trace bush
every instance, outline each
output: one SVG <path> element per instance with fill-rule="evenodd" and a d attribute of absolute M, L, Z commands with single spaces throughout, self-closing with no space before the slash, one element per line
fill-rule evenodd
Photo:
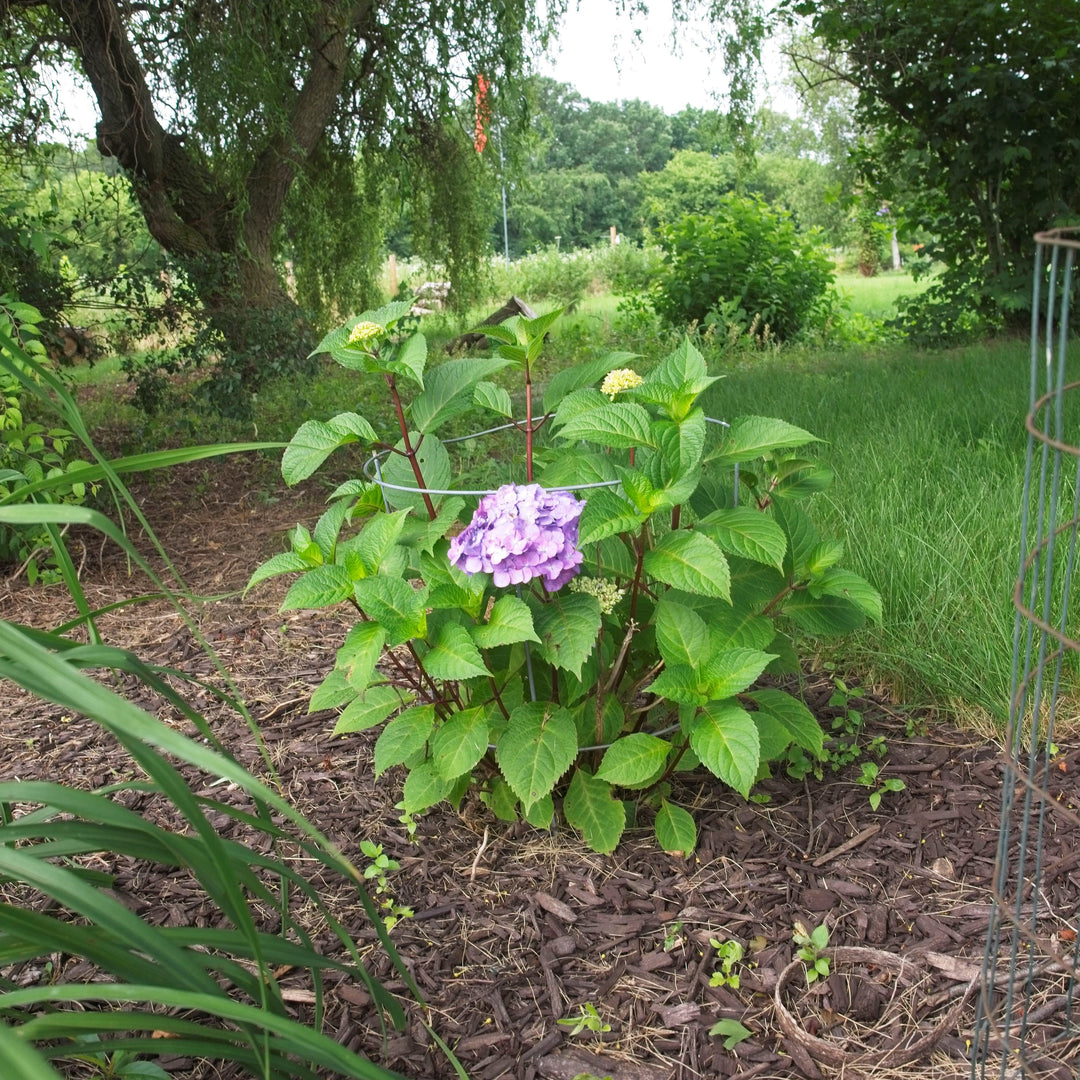
<path fill-rule="evenodd" d="M 713 215 L 689 215 L 659 230 L 665 265 L 652 296 L 655 308 L 664 319 L 675 325 L 716 320 L 728 325 L 734 320 L 747 328 L 756 316 L 778 339 L 789 339 L 805 329 L 822 325 L 828 318 L 834 302 L 828 290 L 834 279 L 833 263 L 818 244 L 817 233 L 799 235 L 790 217 L 755 198 L 730 195 L 723 197 Z"/>
<path fill-rule="evenodd" d="M 358 477 L 339 486 L 314 530 L 297 526 L 290 547 L 255 571 L 248 588 L 275 574 L 297 573 L 282 610 L 352 604 L 361 615 L 338 651 L 337 665 L 311 698 L 310 709 L 341 708 L 334 734 L 382 728 L 374 747 L 375 776 L 404 765 L 403 810 L 415 815 L 444 800 L 457 805 L 472 787 L 497 818 L 549 828 L 558 809 L 594 851 L 608 852 L 618 844 L 633 804 L 650 816 L 662 849 L 688 856 L 698 842 L 694 818 L 676 802 L 675 773 L 702 766 L 745 797 L 773 760 L 823 756 L 824 734 L 804 703 L 759 678 L 798 670 L 794 634 L 840 634 L 881 618 L 880 597 L 866 581 L 838 567 L 844 545 L 819 535 L 804 507 L 806 497 L 830 485 L 832 473 L 798 450 L 818 440 L 790 424 L 753 415 L 711 424 L 697 400 L 716 379 L 688 339 L 643 377 L 621 366 L 631 354 L 613 352 L 558 371 L 537 401 L 533 385 L 545 338 L 559 312 L 484 328 L 497 355 L 450 360 L 425 371 L 426 341 L 401 327 L 408 303 L 363 314 L 327 336 L 319 348 L 341 364 L 387 384 L 400 428 L 386 437 L 354 411 L 301 425 L 281 460 L 289 484 L 309 478 L 336 448 L 356 441 L 379 453 L 380 484 Z M 523 475 L 476 500 L 459 478 L 437 430 L 478 405 L 511 424 L 523 441 Z M 490 378 L 512 364 L 523 373 L 525 416 L 515 421 L 510 395 Z M 399 384 L 417 389 L 406 407 Z"/>

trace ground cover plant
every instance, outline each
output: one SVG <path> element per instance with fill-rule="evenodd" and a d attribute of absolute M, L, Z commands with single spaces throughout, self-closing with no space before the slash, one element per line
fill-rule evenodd
<path fill-rule="evenodd" d="M 497 817 L 548 828 L 558 807 L 594 851 L 611 852 L 637 809 L 651 813 L 658 842 L 666 851 L 689 853 L 697 845 L 693 815 L 669 799 L 673 774 L 702 765 L 744 795 L 791 751 L 822 758 L 824 732 L 804 704 L 784 690 L 758 684 L 762 675 L 799 669 L 791 633 L 841 634 L 881 617 L 880 598 L 864 579 L 839 567 L 844 543 L 820 536 L 800 501 L 830 485 L 831 472 L 799 452 L 816 438 L 787 422 L 750 415 L 712 424 L 697 401 L 716 380 L 689 339 L 642 377 L 628 366 L 633 355 L 612 352 L 564 369 L 547 382 L 540 411 L 532 393 L 547 333 L 560 312 L 482 328 L 497 349 L 492 357 L 454 359 L 428 369 L 425 337 L 411 327 L 406 303 L 359 315 L 327 336 L 318 348 L 347 369 L 384 381 L 399 423 L 391 442 L 356 412 L 303 423 L 281 459 L 286 482 L 306 480 L 337 448 L 357 441 L 375 452 L 365 476 L 341 483 L 315 528 L 296 527 L 290 549 L 255 570 L 248 587 L 277 574 L 298 572 L 282 610 L 352 603 L 361 617 L 340 648 L 336 667 L 312 697 L 312 710 L 341 707 L 336 735 L 383 727 L 373 752 L 376 774 L 404 764 L 403 810 L 413 816 L 444 800 L 456 803 L 474 786 Z M 438 428 L 477 405 L 521 433 L 520 477 L 489 491 L 462 490 Z M 489 378 L 512 364 L 523 379 L 524 419 L 515 421 L 512 397 Z M 408 383 L 418 392 L 406 406 L 401 393 Z"/>

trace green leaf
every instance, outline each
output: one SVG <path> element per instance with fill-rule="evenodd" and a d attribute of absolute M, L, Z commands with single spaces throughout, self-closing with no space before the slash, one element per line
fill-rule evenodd
<path fill-rule="evenodd" d="M 782 528 L 768 515 L 749 506 L 715 511 L 701 520 L 697 527 L 716 542 L 725 551 L 771 566 L 782 571 L 784 558 L 787 551 L 787 538 Z"/>
<path fill-rule="evenodd" d="M 446 623 L 440 630 L 434 646 L 423 656 L 423 666 L 428 675 L 439 680 L 458 680 L 491 675 L 481 655 L 466 629 L 462 626 L 454 623 Z"/>
<path fill-rule="evenodd" d="M 393 507 L 413 509 L 427 517 L 423 495 L 415 492 L 418 485 L 415 474 L 407 458 L 403 456 L 404 441 L 400 440 L 394 445 L 397 451 L 382 459 L 382 479 L 387 485 L 394 484 L 395 488 L 385 487 L 383 491 L 386 502 Z M 414 449 L 424 482 L 424 489 L 447 490 L 452 486 L 452 472 L 449 457 L 443 443 L 433 436 L 429 436 L 421 442 L 418 433 L 410 431 L 410 443 Z M 434 503 L 439 501 L 440 496 L 431 496 Z"/>
<path fill-rule="evenodd" d="M 710 1028 L 709 1034 L 715 1036 L 725 1036 L 723 1045 L 725 1050 L 731 1051 L 741 1042 L 751 1037 L 753 1033 L 735 1018 L 725 1018 L 720 1020 Z"/>
<path fill-rule="evenodd" d="M 683 808 L 663 799 L 655 820 L 654 827 L 657 839 L 663 851 L 671 855 L 687 858 L 692 854 L 696 846 L 697 832 L 693 816 Z"/>
<path fill-rule="evenodd" d="M 640 405 L 628 402 L 605 402 L 602 406 L 575 415 L 560 428 L 559 437 L 568 440 L 586 440 L 603 446 L 623 448 L 655 446 L 648 414 Z"/>
<path fill-rule="evenodd" d="M 424 391 L 414 398 L 408 409 L 411 424 L 423 433 L 430 433 L 446 422 L 468 411 L 473 406 L 476 384 L 506 366 L 509 361 L 496 357 L 491 358 L 469 357 L 449 360 L 427 371 L 424 382 Z"/>
<path fill-rule="evenodd" d="M 391 648 L 415 637 L 423 637 L 426 633 L 426 616 L 423 591 L 417 591 L 407 582 L 401 578 L 380 575 L 352 582 L 352 588 L 357 602 L 364 613 L 383 626 L 387 633 L 387 646 Z"/>
<path fill-rule="evenodd" d="M 722 700 L 741 692 L 754 683 L 771 661 L 775 659 L 775 655 L 750 649 L 733 648 L 716 655 L 711 656 L 701 670 L 701 676 L 707 688 L 706 692 L 711 699 Z"/>
<path fill-rule="evenodd" d="M 351 442 L 362 441 L 369 443 L 377 440 L 376 432 L 364 418 L 354 413 L 342 413 L 326 422 L 311 420 L 304 422 L 298 429 L 284 452 L 281 467 L 283 479 L 290 486 L 312 475 L 334 450 Z"/>
<path fill-rule="evenodd" d="M 554 816 L 554 800 L 550 794 L 539 799 L 527 809 L 523 809 L 524 819 L 535 828 L 545 830 L 550 829 Z"/>
<path fill-rule="evenodd" d="M 491 382 L 481 381 L 475 386 L 473 398 L 475 404 L 504 417 L 512 417 L 513 413 L 512 401 L 508 392 L 504 389 Z"/>
<path fill-rule="evenodd" d="M 338 652 L 335 667 L 344 671 L 350 685 L 359 692 L 364 690 L 372 678 L 386 639 L 386 631 L 380 624 L 372 622 L 360 622 L 352 628 Z"/>
<path fill-rule="evenodd" d="M 789 618 L 803 632 L 818 636 L 829 636 L 846 634 L 865 625 L 865 616 L 862 610 L 853 603 L 843 598 L 826 595 L 815 597 L 806 591 L 797 591 L 787 598 L 781 609 L 781 613 Z"/>
<path fill-rule="evenodd" d="M 308 706 L 309 713 L 338 707 L 349 703 L 358 697 L 358 692 L 349 685 L 346 672 L 336 669 L 331 670 L 320 685 L 313 693 Z"/>
<path fill-rule="evenodd" d="M 589 496 L 579 522 L 579 546 L 595 542 L 617 534 L 638 531 L 645 518 L 629 502 L 612 490 L 600 489 L 592 492 Z"/>
<path fill-rule="evenodd" d="M 804 703 L 781 690 L 766 688 L 750 692 L 748 696 L 754 701 L 759 712 L 766 714 L 782 727 L 789 743 L 794 743 L 820 759 L 823 752 L 824 735 L 820 724 Z"/>
<path fill-rule="evenodd" d="M 826 540 L 815 545 L 807 556 L 807 572 L 812 576 L 820 574 L 836 565 L 843 556 L 845 546 L 842 540 Z"/>
<path fill-rule="evenodd" d="M 435 710 L 433 705 L 420 705 L 406 710 L 388 722 L 376 741 L 374 748 L 374 770 L 376 779 L 390 767 L 404 763 L 422 750 L 434 727 Z"/>
<path fill-rule="evenodd" d="M 291 551 L 280 553 L 272 557 L 254 571 L 245 588 L 245 593 L 258 583 L 270 577 L 283 573 L 308 570 L 313 564 L 297 553 Z"/>
<path fill-rule="evenodd" d="M 427 344 L 424 335 L 420 333 L 414 333 L 401 344 L 393 361 L 384 365 L 384 370 L 389 370 L 393 374 L 403 374 L 423 390 L 425 383 L 424 371 L 427 355 Z"/>
<path fill-rule="evenodd" d="M 644 568 L 654 578 L 683 591 L 730 600 L 730 571 L 724 554 L 714 542 L 700 533 L 681 530 L 666 534 L 644 557 Z"/>
<path fill-rule="evenodd" d="M 834 568 L 826 571 L 818 578 L 810 582 L 809 589 L 811 594 L 817 596 L 831 596 L 841 598 L 855 605 L 865 616 L 878 625 L 882 622 L 882 602 L 880 593 L 861 577 L 849 571 Z"/>
<path fill-rule="evenodd" d="M 465 500 L 457 496 L 450 496 L 442 499 L 434 519 L 415 517 L 407 522 L 398 542 L 428 555 L 432 553 L 439 540 L 443 539 L 465 504 Z"/>
<path fill-rule="evenodd" d="M 376 515 L 367 521 L 352 547 L 360 559 L 365 576 L 372 576 L 378 573 L 387 555 L 399 538 L 409 511 L 402 510 L 396 512 Z"/>
<path fill-rule="evenodd" d="M 279 610 L 284 611 L 300 609 L 317 609 L 327 607 L 340 602 L 350 596 L 353 591 L 353 583 L 345 567 L 334 564 L 314 568 L 306 572 L 292 584 Z"/>
<path fill-rule="evenodd" d="M 541 702 L 528 702 L 512 711 L 505 731 L 497 742 L 496 758 L 503 775 L 521 801 L 525 810 L 549 793 L 574 760 L 578 747 L 575 726 L 570 715 L 562 706 Z"/>
<path fill-rule="evenodd" d="M 760 743 L 757 728 L 751 716 L 731 701 L 709 701 L 692 721 L 690 732 L 691 745 L 704 765 L 723 781 L 746 797 L 757 778 L 760 756 Z"/>
<path fill-rule="evenodd" d="M 396 690 L 388 686 L 370 686 L 356 699 L 347 705 L 339 717 L 332 732 L 335 735 L 357 732 L 369 729 L 383 722 L 387 717 L 401 706 L 402 702 Z"/>
<path fill-rule="evenodd" d="M 610 853 L 617 845 L 625 827 L 625 808 L 622 802 L 613 798 L 610 785 L 604 781 L 593 777 L 584 768 L 580 767 L 575 771 L 563 802 L 563 810 L 568 822 L 582 832 L 585 842 L 589 848 L 601 854 Z"/>
<path fill-rule="evenodd" d="M 612 784 L 632 788 L 652 780 L 663 766 L 671 746 L 666 740 L 644 732 L 630 733 L 620 738 L 607 749 L 595 776 Z"/>
<path fill-rule="evenodd" d="M 481 791 L 480 798 L 500 821 L 516 822 L 518 818 L 518 799 L 509 786 L 501 777 L 497 777 L 491 782 L 490 791 Z"/>
<path fill-rule="evenodd" d="M 586 484 L 618 481 L 618 473 L 611 454 L 592 453 L 582 452 L 580 445 L 569 449 L 560 450 L 537 476 L 537 482 L 546 488 L 582 486 Z"/>
<path fill-rule="evenodd" d="M 771 645 L 776 636 L 776 628 L 771 619 L 736 607 L 727 608 L 718 606 L 709 611 L 709 654 L 732 648 L 744 648 L 775 652 Z"/>
<path fill-rule="evenodd" d="M 535 630 L 540 640 L 539 650 L 544 659 L 555 666 L 571 672 L 577 678 L 581 678 L 581 668 L 594 649 L 601 624 L 601 615 L 598 600 L 593 596 L 582 593 L 568 593 L 564 596 L 560 591 L 547 602 L 530 600 Z"/>
<path fill-rule="evenodd" d="M 703 619 L 690 608 L 665 596 L 657 604 L 654 615 L 657 643 L 660 653 L 666 664 L 696 667 L 708 656 L 709 632 Z"/>
<path fill-rule="evenodd" d="M 800 447 L 820 440 L 808 432 L 782 420 L 755 416 L 744 416 L 734 420 L 716 449 L 708 456 L 708 460 L 717 460 L 729 464 L 753 460 L 768 452 L 779 449 Z"/>
<path fill-rule="evenodd" d="M 554 417 L 551 421 L 552 428 L 557 429 L 568 422 L 577 415 L 604 408 L 610 403 L 608 398 L 597 389 L 593 387 L 585 387 L 567 394 L 559 404 Z"/>
<path fill-rule="evenodd" d="M 487 622 L 468 628 L 473 640 L 479 648 L 492 648 L 524 641 L 540 642 L 539 637 L 535 633 L 532 613 L 526 604 L 516 596 L 507 594 L 500 597 L 492 607 L 490 616 Z"/>
<path fill-rule="evenodd" d="M 433 763 L 429 759 L 414 768 L 408 774 L 403 789 L 402 808 L 406 813 L 415 814 L 427 809 L 436 804 L 448 796 L 454 782 L 445 778 L 437 771 Z"/>
<path fill-rule="evenodd" d="M 647 687 L 650 692 L 673 702 L 685 705 L 704 705 L 708 698 L 697 669 L 686 665 L 670 665 Z"/>
<path fill-rule="evenodd" d="M 487 705 L 459 711 L 438 728 L 431 741 L 431 757 L 437 772 L 449 781 L 468 773 L 481 759 L 488 750 L 488 736 Z"/>
<path fill-rule="evenodd" d="M 819 549 L 819 535 L 810 518 L 799 505 L 789 502 L 774 502 L 773 511 L 776 520 L 788 537 L 788 552 L 785 558 L 784 572 L 792 581 L 800 581 L 809 576 L 808 564 L 810 560 Z"/>

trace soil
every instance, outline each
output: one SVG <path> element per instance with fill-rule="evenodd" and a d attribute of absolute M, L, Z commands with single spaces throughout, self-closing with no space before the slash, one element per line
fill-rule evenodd
<path fill-rule="evenodd" d="M 402 866 L 390 879 L 395 899 L 415 911 L 392 934 L 431 1011 L 409 1005 L 409 1026 L 385 1040 L 364 989 L 341 981 L 328 994 L 325 1031 L 407 1077 L 450 1077 L 454 1073 L 419 1021 L 425 1014 L 474 1079 L 567 1080 L 584 1073 L 621 1080 L 704 1077 L 967 1076 L 975 995 L 964 996 L 982 961 L 990 913 L 1003 772 L 1001 748 L 870 695 L 851 703 L 888 746 L 881 774 L 905 781 L 874 810 L 854 768 L 816 781 L 766 780 L 749 803 L 705 773 L 686 776 L 678 800 L 694 809 L 701 843 L 689 860 L 660 853 L 647 827 L 630 830 L 613 856 L 590 854 L 566 826 L 545 832 L 497 821 L 477 802 L 422 815 L 412 843 L 399 822 L 400 775 L 372 778 L 373 731 L 332 740 L 333 714 L 306 712 L 309 696 L 331 667 L 350 620 L 347 613 L 278 612 L 287 581 L 276 579 L 240 595 L 254 566 L 283 547 L 287 527 L 316 520 L 325 492 L 313 485 L 289 492 L 249 462 L 237 460 L 181 468 L 137 482 L 136 491 L 170 557 L 196 595 L 214 598 L 192 608 L 199 628 L 217 651 L 258 720 L 288 797 L 362 866 L 359 840 L 370 837 Z M 1 778 L 45 778 L 90 788 L 133 777 L 131 764 L 98 727 L 0 682 Z M 837 970 L 808 997 L 802 977 L 787 981 L 784 1002 L 812 1036 L 852 1042 L 883 1051 L 850 1067 L 816 1063 L 801 1040 L 781 1030 L 772 996 L 779 975 L 794 957 L 793 927 L 828 924 L 831 944 L 869 947 L 902 959 L 921 974 L 919 1001 L 891 1013 L 890 966 L 870 963 L 861 975 Z M 155 663 L 213 678 L 211 663 L 170 606 L 155 600 L 101 618 L 105 639 Z M 154 867 L 117 866 L 117 888 L 146 919 L 165 924 L 213 918 L 202 897 Z M 69 537 L 87 595 L 94 607 L 151 590 L 118 549 L 87 533 Z M 1080 895 L 1072 830 L 1058 828 L 1043 838 L 1047 929 L 1074 933 Z M 51 628 L 75 614 L 62 587 L 31 588 L 19 577 L 0 583 L 0 613 L 10 621 Z M 245 722 L 199 690 L 194 698 L 227 746 L 254 772 L 264 770 Z M 1080 749 L 1055 759 L 1050 792 L 1066 807 L 1080 806 Z M 1051 1043 L 1027 1076 L 1073 1077 L 1079 1039 Z M 738 987 L 709 984 L 720 966 L 712 940 L 742 943 Z M 888 1047 L 930 1031 L 945 1018 L 946 1030 L 909 1065 L 889 1065 Z M 827 724 L 835 717 L 828 679 L 806 676 L 806 701 Z M 361 941 L 373 940 L 360 908 L 343 886 L 335 911 Z M 165 1053 L 159 1062 L 179 1078 L 236 1075 Z M 576 1016 L 591 1002 L 609 1031 L 573 1033 L 561 1020 Z M 721 1019 L 739 1020 L 751 1034 L 731 1050 L 710 1029 Z M 1037 1025 L 1050 1040 L 1066 1022 L 1058 1009 Z M 395 977 L 383 955 L 372 949 L 369 964 L 390 982 Z M 131 697 L 159 712 L 162 706 L 132 683 Z"/>

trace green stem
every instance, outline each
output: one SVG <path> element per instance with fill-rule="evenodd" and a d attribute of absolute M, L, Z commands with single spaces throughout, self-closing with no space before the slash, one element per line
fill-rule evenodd
<path fill-rule="evenodd" d="M 636 553 L 636 562 L 633 582 L 629 616 L 630 620 L 634 620 L 640 587 L 646 543 L 646 533 L 648 521 L 642 523 L 641 531 L 635 543 Z"/>
<path fill-rule="evenodd" d="M 403 440 L 405 455 L 409 461 L 421 492 L 430 520 L 434 520 L 436 516 L 436 511 L 430 496 L 424 489 L 426 485 L 415 450 L 412 446 L 399 394 L 397 390 L 395 377 L 391 374 L 386 374 L 385 378 L 391 394 Z"/>

